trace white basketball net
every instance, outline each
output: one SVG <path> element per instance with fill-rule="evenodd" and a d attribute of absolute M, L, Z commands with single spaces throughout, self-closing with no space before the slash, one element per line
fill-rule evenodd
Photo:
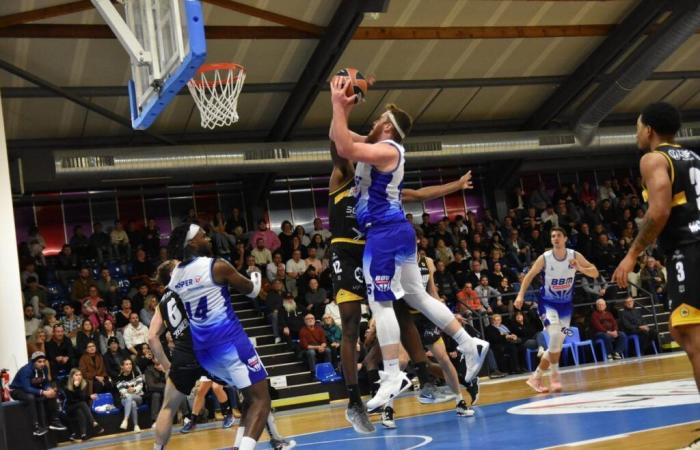
<path fill-rule="evenodd" d="M 228 126 L 238 121 L 237 102 L 245 80 L 245 69 L 239 66 L 208 70 L 198 73 L 195 77 L 188 81 L 188 88 L 200 112 L 202 127 L 212 129 L 216 127 Z"/>

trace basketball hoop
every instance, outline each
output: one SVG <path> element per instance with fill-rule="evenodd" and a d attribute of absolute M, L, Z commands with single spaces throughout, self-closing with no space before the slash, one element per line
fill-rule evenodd
<path fill-rule="evenodd" d="M 200 112 L 202 127 L 211 129 L 222 126 L 228 126 L 238 121 L 237 104 L 245 79 L 245 68 L 240 65 L 231 63 L 203 64 L 193 78 L 188 81 L 188 88 Z"/>

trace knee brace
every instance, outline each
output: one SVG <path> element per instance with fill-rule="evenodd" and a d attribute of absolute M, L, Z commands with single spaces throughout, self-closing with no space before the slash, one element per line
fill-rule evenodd
<path fill-rule="evenodd" d="M 551 324 L 547 326 L 547 331 L 549 335 L 549 351 L 552 352 L 557 353 L 561 352 L 562 347 L 565 337 L 560 324 L 556 323 L 557 324 Z"/>

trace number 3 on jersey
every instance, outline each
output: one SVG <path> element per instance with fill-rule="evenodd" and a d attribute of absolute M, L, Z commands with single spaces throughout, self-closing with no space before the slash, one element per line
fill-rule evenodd
<path fill-rule="evenodd" d="M 208 301 L 206 296 L 199 298 L 194 314 L 192 314 L 191 307 L 189 302 L 185 303 L 185 308 L 189 319 L 206 320 L 208 311 Z"/>

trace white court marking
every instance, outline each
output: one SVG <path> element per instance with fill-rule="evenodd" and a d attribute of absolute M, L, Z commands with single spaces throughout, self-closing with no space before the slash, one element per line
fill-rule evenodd
<path fill-rule="evenodd" d="M 422 442 L 403 449 L 404 450 L 413 450 L 427 445 L 433 441 L 432 437 L 424 435 L 385 435 L 383 436 L 379 436 L 363 437 L 343 439 L 337 439 L 325 441 L 297 444 L 296 447 L 313 446 L 324 444 L 331 444 L 335 443 L 357 441 L 375 439 L 389 439 L 412 438 L 422 439 Z"/>

